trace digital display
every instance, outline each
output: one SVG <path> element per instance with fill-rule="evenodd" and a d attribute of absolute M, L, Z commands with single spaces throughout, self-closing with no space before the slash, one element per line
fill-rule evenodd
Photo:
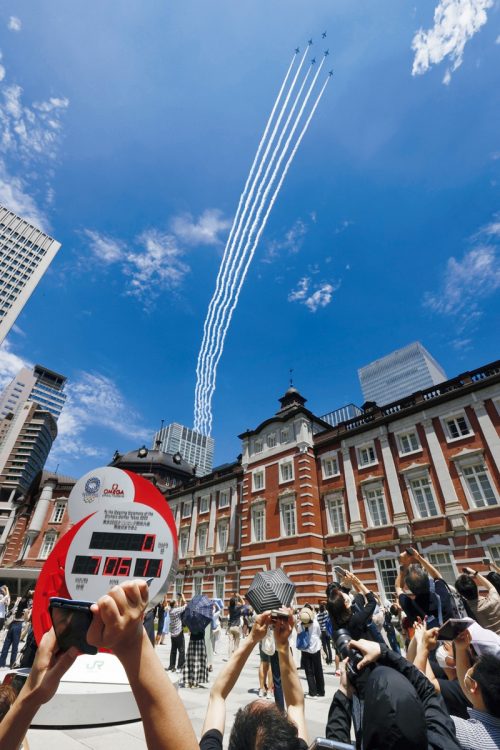
<path fill-rule="evenodd" d="M 121 533 L 115 532 L 104 532 L 96 531 L 92 533 L 89 549 L 107 550 L 136 551 L 140 551 L 153 552 L 155 545 L 156 535 L 152 534 Z"/>
<path fill-rule="evenodd" d="M 126 557 L 107 557 L 104 564 L 103 573 L 104 576 L 109 576 L 126 577 L 130 576 L 132 564 L 132 558 Z"/>
<path fill-rule="evenodd" d="M 138 577 L 155 578 L 159 578 L 161 574 L 163 559 L 153 559 L 143 558 L 136 561 L 134 571 L 134 576 Z"/>
<path fill-rule="evenodd" d="M 74 560 L 73 566 L 71 572 L 75 574 L 97 575 L 99 571 L 101 560 L 101 556 L 89 556 L 77 555 Z"/>

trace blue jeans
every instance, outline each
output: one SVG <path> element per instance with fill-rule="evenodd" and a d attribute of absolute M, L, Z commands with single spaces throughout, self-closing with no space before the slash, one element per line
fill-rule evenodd
<path fill-rule="evenodd" d="M 5 667 L 6 665 L 7 657 L 9 649 L 12 646 L 10 665 L 12 667 L 16 661 L 19 643 L 23 625 L 23 621 L 13 621 L 9 626 L 0 656 L 0 667 Z"/>

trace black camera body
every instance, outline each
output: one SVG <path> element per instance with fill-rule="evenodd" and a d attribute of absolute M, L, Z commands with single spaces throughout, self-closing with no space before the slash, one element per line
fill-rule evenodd
<path fill-rule="evenodd" d="M 354 685 L 360 674 L 358 667 L 364 656 L 356 649 L 350 648 L 348 644 L 352 639 L 351 635 L 347 629 L 343 628 L 335 631 L 333 637 L 335 649 L 342 661 L 347 659 L 346 670 L 348 676 L 351 683 Z"/>

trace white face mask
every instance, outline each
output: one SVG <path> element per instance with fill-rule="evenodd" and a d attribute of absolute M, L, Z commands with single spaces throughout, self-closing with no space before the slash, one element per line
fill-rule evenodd
<path fill-rule="evenodd" d="M 451 656 L 446 650 L 442 643 L 438 648 L 435 653 L 437 662 L 442 669 L 455 669 L 455 666 L 451 666 L 446 662 L 446 658 Z"/>

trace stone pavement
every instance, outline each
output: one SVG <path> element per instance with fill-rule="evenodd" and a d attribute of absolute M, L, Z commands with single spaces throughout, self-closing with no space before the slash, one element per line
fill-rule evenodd
<path fill-rule="evenodd" d="M 143 727 L 141 721 L 107 727 L 100 727 L 62 730 L 42 729 L 29 729 L 28 736 L 30 750 L 116 750 L 146 750 Z M 218 644 L 219 653 L 214 656 L 214 667 L 208 688 L 180 688 L 179 693 L 193 724 L 196 734 L 200 737 L 209 694 L 209 688 L 224 663 L 223 659 L 226 655 L 227 642 L 224 634 Z M 238 709 L 257 697 L 259 656 L 258 647 L 248 660 L 243 671 L 227 702 L 227 713 L 225 747 L 233 719 Z M 317 736 L 323 736 L 329 706 L 334 693 L 338 686 L 338 681 L 333 667 L 324 665 L 326 692 L 325 698 L 306 699 L 306 715 L 310 740 Z M 157 653 L 164 665 L 168 666 L 170 643 L 157 647 Z M 302 669 L 299 674 L 306 694 L 308 686 Z"/>

